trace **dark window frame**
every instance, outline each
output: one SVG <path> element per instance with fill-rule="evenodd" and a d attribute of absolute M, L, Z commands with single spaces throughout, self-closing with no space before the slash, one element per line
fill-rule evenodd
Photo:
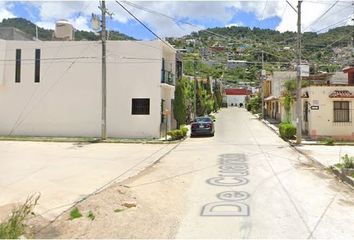
<path fill-rule="evenodd" d="M 132 101 L 132 106 L 131 111 L 132 115 L 150 115 L 150 98 L 133 98 Z"/>
<path fill-rule="evenodd" d="M 16 53 L 15 70 L 15 81 L 16 83 L 20 83 L 21 81 L 21 49 L 16 49 Z"/>
<path fill-rule="evenodd" d="M 348 101 L 334 101 L 333 104 L 333 122 L 351 122 L 350 115 L 350 102 Z"/>
<path fill-rule="evenodd" d="M 40 63 L 41 53 L 41 49 L 35 49 L 35 64 L 34 81 L 35 83 L 39 83 L 40 81 Z"/>

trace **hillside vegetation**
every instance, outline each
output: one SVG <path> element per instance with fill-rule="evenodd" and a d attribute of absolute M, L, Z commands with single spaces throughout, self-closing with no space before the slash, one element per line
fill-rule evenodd
<path fill-rule="evenodd" d="M 194 71 L 198 76 L 208 76 L 219 77 L 230 83 L 249 82 L 257 82 L 259 71 L 262 65 L 262 53 L 263 51 L 264 67 L 268 72 L 277 71 L 294 70 L 296 63 L 297 55 L 296 51 L 297 47 L 297 34 L 294 32 L 283 32 L 267 29 L 231 26 L 233 27 L 213 28 L 199 31 L 180 38 L 168 38 L 168 41 L 177 48 L 187 50 L 184 54 L 184 70 L 186 75 L 194 75 Z M 354 26 L 345 26 L 332 29 L 324 33 L 308 32 L 302 33 L 302 60 L 310 65 L 310 69 L 311 73 L 316 73 L 320 71 L 327 72 L 339 71 L 342 67 L 353 63 L 353 46 Z M 227 60 L 242 60 L 247 61 L 248 68 L 227 69 Z M 196 65 L 193 61 L 197 61 Z"/>
<path fill-rule="evenodd" d="M 36 31 L 36 25 L 30 21 L 27 20 L 23 18 L 8 18 L 10 19 L 5 19 L 0 23 L 0 27 L 14 27 L 28 34 L 33 37 L 35 37 Z M 76 41 L 85 40 L 99 40 L 100 38 L 101 37 L 93 32 L 77 30 L 75 32 L 75 39 Z M 41 28 L 42 27 L 38 27 L 38 36 L 40 40 L 52 40 L 53 30 Z M 109 34 L 109 40 L 135 40 L 135 39 L 131 37 L 116 31 L 110 31 Z"/>

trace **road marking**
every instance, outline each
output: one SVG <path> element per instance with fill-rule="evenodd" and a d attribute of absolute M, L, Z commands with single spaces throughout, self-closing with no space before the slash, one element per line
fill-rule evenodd
<path fill-rule="evenodd" d="M 248 166 L 247 160 L 244 154 L 231 153 L 229 154 L 223 154 L 219 156 L 219 172 L 218 176 L 207 179 L 207 183 L 214 186 L 221 187 L 233 187 L 242 186 L 248 183 L 250 181 L 245 177 L 249 175 Z M 217 199 L 221 201 L 207 203 L 202 207 L 201 216 L 249 216 L 250 209 L 248 205 L 242 202 L 243 201 L 249 198 L 249 193 L 242 191 L 225 191 L 216 195 Z"/>

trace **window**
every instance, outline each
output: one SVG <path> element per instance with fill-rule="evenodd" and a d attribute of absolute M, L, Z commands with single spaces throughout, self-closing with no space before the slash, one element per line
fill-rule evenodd
<path fill-rule="evenodd" d="M 308 101 L 305 101 L 304 103 L 303 110 L 304 108 L 303 118 L 304 116 L 304 121 L 307 122 L 308 122 Z"/>
<path fill-rule="evenodd" d="M 334 122 L 348 122 L 350 121 L 349 112 L 349 101 L 334 101 Z"/>
<path fill-rule="evenodd" d="M 40 52 L 41 54 L 40 49 L 35 49 L 35 83 L 41 82 L 40 81 Z"/>
<path fill-rule="evenodd" d="M 132 115 L 149 115 L 150 113 L 150 99 L 146 98 L 141 98 L 139 99 L 132 99 Z"/>
<path fill-rule="evenodd" d="M 18 83 L 20 82 L 21 76 L 21 49 L 16 49 L 16 59 L 15 76 L 15 82 Z"/>

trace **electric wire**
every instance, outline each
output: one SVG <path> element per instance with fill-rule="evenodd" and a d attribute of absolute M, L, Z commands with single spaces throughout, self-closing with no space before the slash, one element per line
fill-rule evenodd
<path fill-rule="evenodd" d="M 145 24 L 140 20 L 131 12 L 126 8 L 118 1 L 116 0 L 115 2 L 119 5 L 137 21 L 145 28 L 156 37 L 161 41 L 167 46 L 172 49 L 175 50 L 171 45 L 164 40 L 153 31 Z"/>
<path fill-rule="evenodd" d="M 322 18 L 335 6 L 336 6 L 336 4 L 340 1 L 338 0 L 337 1 L 333 3 L 330 7 L 317 18 L 302 31 L 306 31 L 308 28 L 316 23 Z"/>

